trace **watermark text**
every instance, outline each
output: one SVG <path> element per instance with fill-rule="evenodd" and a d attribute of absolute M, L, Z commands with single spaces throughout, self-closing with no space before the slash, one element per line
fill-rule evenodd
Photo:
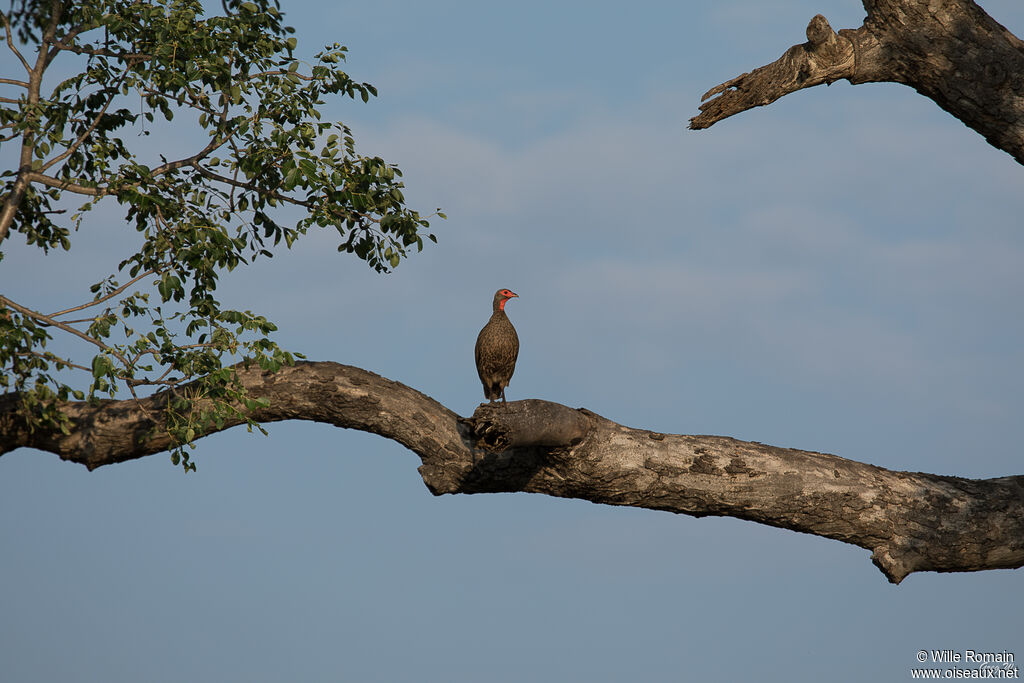
<path fill-rule="evenodd" d="M 944 650 L 922 649 L 917 652 L 915 657 L 918 663 L 927 666 L 910 669 L 911 679 L 930 680 L 963 679 L 1011 680 L 1020 678 L 1020 672 L 1017 666 L 1014 653 L 1006 650 L 996 651 L 987 651 L 970 649 L 962 650 L 942 649 Z"/>

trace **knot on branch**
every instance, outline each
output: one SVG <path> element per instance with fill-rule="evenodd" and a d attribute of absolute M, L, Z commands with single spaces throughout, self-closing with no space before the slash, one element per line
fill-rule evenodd
<path fill-rule="evenodd" d="M 807 26 L 806 33 L 807 38 L 812 47 L 816 48 L 835 38 L 835 34 L 827 20 L 823 15 L 819 14 L 813 17 Z"/>
<path fill-rule="evenodd" d="M 481 404 L 469 420 L 477 447 L 492 452 L 500 452 L 513 448 L 532 447 L 553 448 L 573 446 L 582 441 L 590 428 L 590 421 L 584 412 L 552 402 L 534 399 L 503 403 Z"/>
<path fill-rule="evenodd" d="M 806 33 L 808 43 L 804 45 L 810 53 L 809 58 L 813 66 L 825 71 L 839 67 L 846 67 L 846 59 L 853 47 L 848 38 L 837 35 L 823 15 L 819 14 L 813 17 L 807 26 Z M 825 82 L 830 83 L 837 79 L 825 77 Z"/>

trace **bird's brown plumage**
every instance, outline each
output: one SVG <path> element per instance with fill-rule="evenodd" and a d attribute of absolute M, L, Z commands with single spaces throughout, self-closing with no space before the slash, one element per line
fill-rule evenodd
<path fill-rule="evenodd" d="M 479 333 L 475 348 L 475 357 L 478 373 L 484 389 L 485 397 L 492 402 L 500 398 L 504 403 L 505 399 L 504 390 L 514 373 L 519 347 L 519 341 L 516 331 L 504 310 L 504 305 L 509 299 L 518 295 L 507 289 L 500 289 L 494 295 L 491 318 Z"/>

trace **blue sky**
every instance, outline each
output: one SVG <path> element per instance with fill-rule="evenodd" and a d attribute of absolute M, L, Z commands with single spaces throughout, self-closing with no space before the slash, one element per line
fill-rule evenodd
<path fill-rule="evenodd" d="M 864 9 L 853 1 L 769 3 L 723 0 L 716 3 L 471 2 L 284 3 L 306 53 L 335 40 L 350 46 L 349 73 L 381 90 L 371 104 L 330 103 L 327 113 L 352 125 L 361 150 L 401 165 L 412 205 L 449 214 L 434 226 L 440 241 L 384 277 L 335 252 L 332 236 L 312 234 L 294 249 L 225 279 L 223 303 L 263 312 L 282 327 L 278 341 L 311 357 L 361 366 L 415 387 L 465 415 L 482 399 L 471 350 L 497 287 L 522 295 L 507 307 L 523 345 L 508 398 L 541 398 L 588 408 L 620 423 L 667 432 L 717 434 L 830 453 L 891 468 L 975 477 L 1020 474 L 1019 417 L 1023 402 L 1024 168 L 909 88 L 889 84 L 817 87 L 694 133 L 685 128 L 704 90 L 781 55 L 818 11 L 837 29 L 859 26 Z M 1020 571 L 911 575 L 898 588 L 888 584 L 863 549 L 730 519 L 699 519 L 525 494 L 431 497 L 416 472 L 417 458 L 391 441 L 316 424 L 282 423 L 265 438 L 238 430 L 203 440 L 195 453 L 200 472 L 185 477 L 162 455 L 93 472 L 26 449 L 0 458 L 0 672 L 10 681 L 145 681 L 907 680 L 919 649 L 1008 650 L 1024 659 L 1024 587 Z M 0 292 L 43 309 L 79 302 L 82 286 L 103 277 L 128 249 L 116 214 L 80 233 L 75 253 L 43 260 L 13 241 L 0 268 Z M 1002 24 L 1024 36 L 1024 8 L 1007 0 L 981 3 Z"/>

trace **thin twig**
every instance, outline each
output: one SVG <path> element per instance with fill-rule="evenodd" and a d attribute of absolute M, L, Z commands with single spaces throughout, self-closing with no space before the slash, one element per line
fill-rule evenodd
<path fill-rule="evenodd" d="M 261 192 L 253 183 L 242 182 L 213 172 L 204 167 L 200 166 L 197 161 L 191 164 L 200 174 L 212 180 L 216 180 L 232 186 L 256 192 Z M 290 197 L 280 194 L 275 191 L 264 194 L 277 200 L 309 208 L 313 206 L 311 202 Z"/>
<path fill-rule="evenodd" d="M 78 54 L 86 54 L 92 56 L 104 56 L 111 57 L 128 61 L 147 61 L 153 59 L 154 55 L 142 53 L 116 52 L 105 49 L 99 49 L 75 45 L 62 42 L 54 41 L 53 45 L 55 49 L 69 51 Z"/>
<path fill-rule="evenodd" d="M 307 76 L 301 73 L 284 70 L 273 70 L 271 71 L 258 72 L 253 74 L 249 74 L 245 76 L 246 80 L 251 80 L 258 77 L 269 76 L 294 74 L 303 81 L 311 81 L 324 80 L 324 77 L 320 76 Z"/>
<path fill-rule="evenodd" d="M 204 149 L 190 157 L 171 162 L 168 162 L 150 171 L 152 176 L 160 175 L 175 169 L 190 165 L 195 166 L 201 158 L 202 159 L 223 145 L 229 138 L 218 141 L 218 138 L 213 137 Z"/>
<path fill-rule="evenodd" d="M 98 112 L 89 128 L 85 131 L 61 154 L 55 157 L 41 166 L 39 171 L 45 171 L 73 154 L 88 138 L 98 126 L 108 108 L 118 93 L 119 87 L 129 73 L 129 68 L 126 67 L 114 85 L 110 96 L 99 112 Z"/>
<path fill-rule="evenodd" d="M 26 179 L 30 182 L 37 182 L 41 184 L 79 194 L 100 197 L 112 192 L 111 187 L 90 187 L 81 185 L 68 180 L 63 180 L 37 172 L 30 172 L 25 174 Z"/>
<path fill-rule="evenodd" d="M 201 111 L 213 116 L 217 116 L 217 112 L 205 101 L 201 98 L 186 84 L 183 87 L 184 92 L 188 95 L 188 102 L 187 106 L 195 110 Z M 142 94 L 152 96 L 165 96 L 165 93 L 151 87 L 140 88 Z M 184 102 L 178 102 L 179 106 L 186 106 Z"/>
<path fill-rule="evenodd" d="M 70 367 L 91 372 L 90 368 L 79 365 L 68 360 L 55 355 L 51 352 L 42 353 L 34 351 L 27 351 L 14 354 L 20 356 L 32 356 L 42 358 L 49 361 Z"/>
<path fill-rule="evenodd" d="M 50 314 L 51 319 L 62 315 L 94 306 L 104 302 L 119 294 L 132 285 L 142 279 L 157 272 L 152 269 L 140 274 L 125 284 L 115 290 L 104 296 L 91 302 Z M 75 321 L 65 321 L 69 323 Z"/>
<path fill-rule="evenodd" d="M 96 317 L 91 317 L 89 318 L 77 319 L 71 320 L 67 320 L 61 321 L 67 324 L 75 324 L 87 322 L 94 322 L 96 319 Z M 109 307 L 107 310 L 109 311 Z"/>
<path fill-rule="evenodd" d="M 60 38 L 60 43 L 66 42 L 69 44 L 81 33 L 92 30 L 99 27 L 101 23 L 96 21 L 89 23 L 83 23 L 73 27 Z M 103 15 L 103 19 L 107 19 L 114 15 L 108 14 Z"/>
<path fill-rule="evenodd" d="M 94 338 L 90 337 L 84 333 L 71 326 L 36 311 L 19 305 L 2 295 L 0 295 L 0 303 L 8 307 L 34 319 L 70 333 L 98 347 L 102 350 L 112 354 L 128 368 L 129 366 L 126 358 L 115 349 Z"/>
<path fill-rule="evenodd" d="M 5 13 L 0 12 L 0 18 L 3 22 L 9 48 L 17 57 L 27 72 L 31 74 L 33 71 L 25 59 L 15 46 L 14 43 L 8 19 Z"/>

